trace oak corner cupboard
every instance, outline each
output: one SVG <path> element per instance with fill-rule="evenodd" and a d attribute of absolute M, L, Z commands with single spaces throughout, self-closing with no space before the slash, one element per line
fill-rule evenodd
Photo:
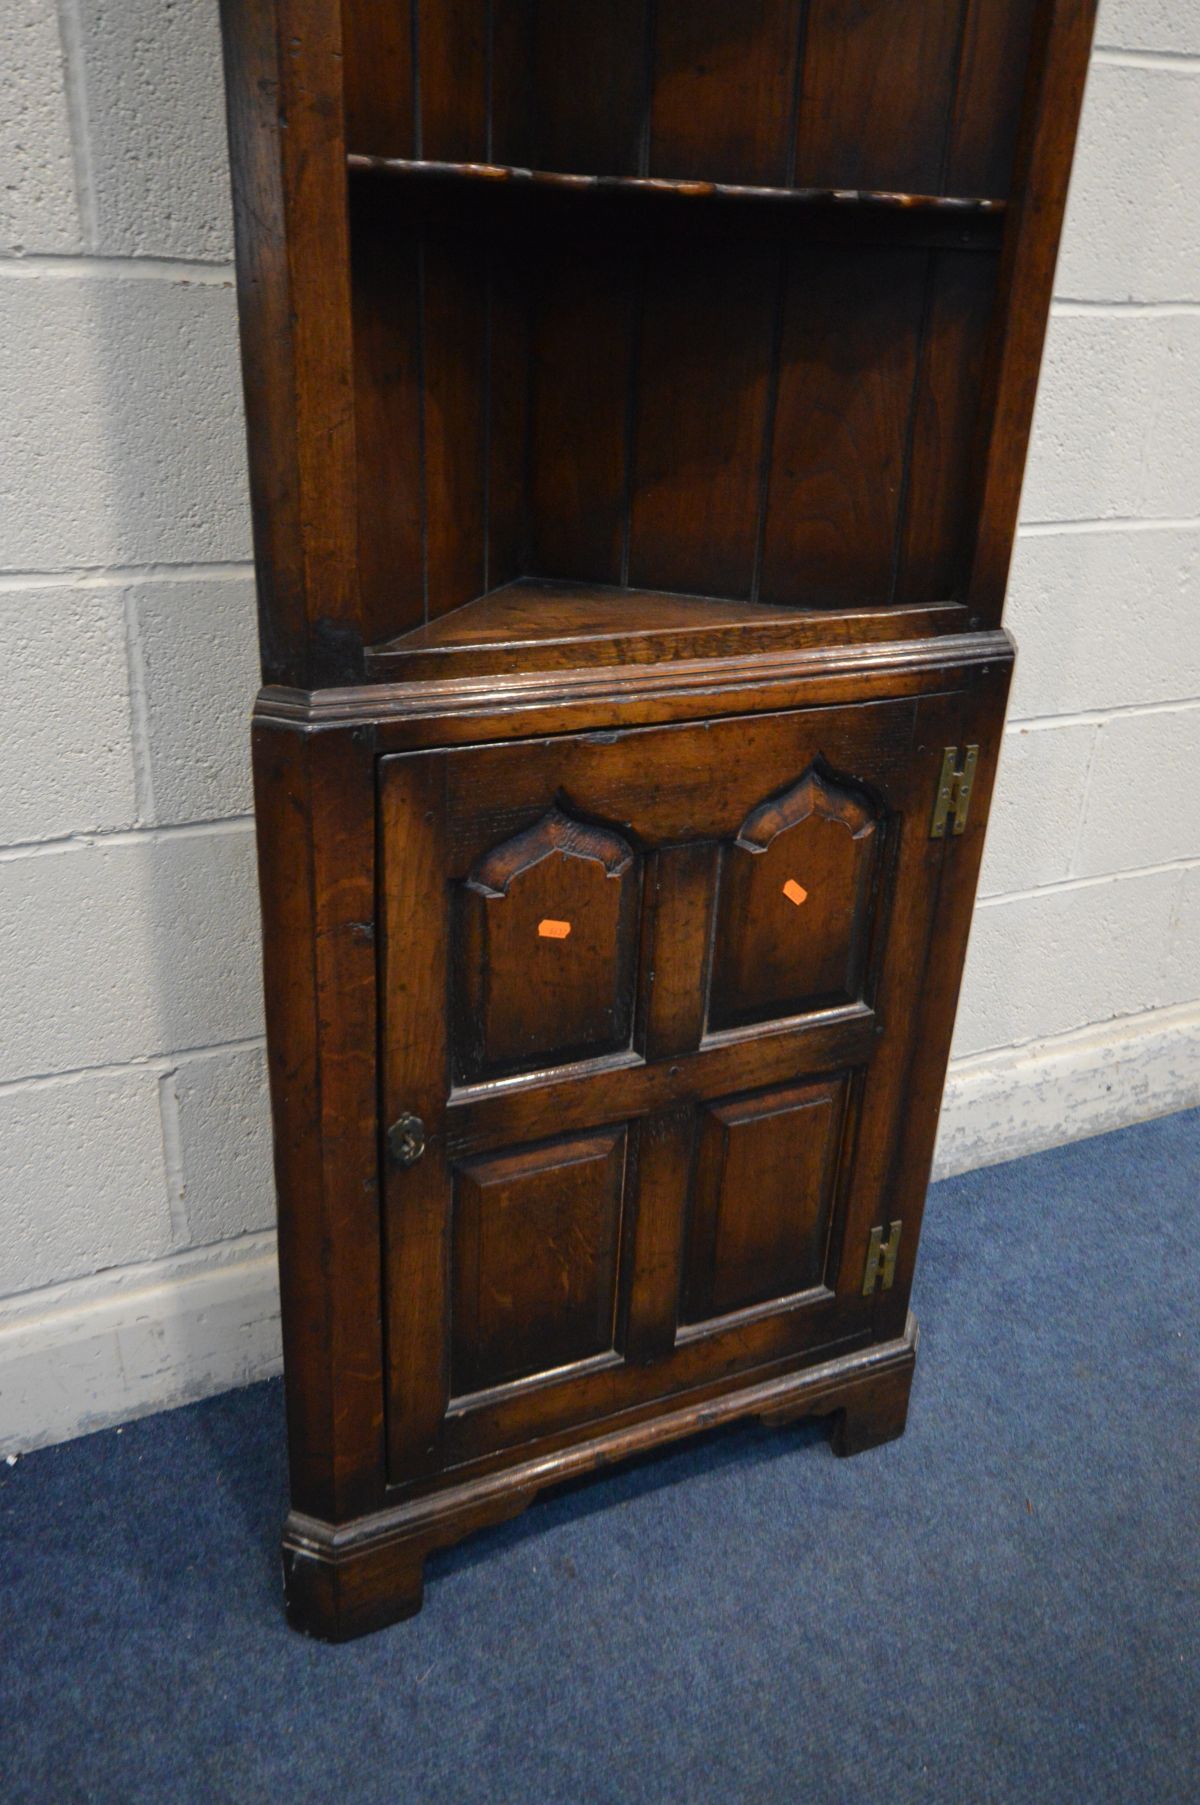
<path fill-rule="evenodd" d="M 837 1453 L 865 1450 L 903 1431 L 916 1346 L 910 1285 L 1013 655 L 1001 614 L 1093 14 L 1091 0 L 222 0 L 264 680 L 253 727 L 292 1504 L 283 1537 L 288 1613 L 301 1629 L 343 1639 L 415 1612 L 428 1553 L 528 1505 L 540 1488 L 733 1418 L 831 1418 Z"/>

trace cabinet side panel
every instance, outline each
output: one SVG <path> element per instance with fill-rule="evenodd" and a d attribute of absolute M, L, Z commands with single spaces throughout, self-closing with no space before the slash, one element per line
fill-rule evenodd
<path fill-rule="evenodd" d="M 1000 295 L 981 392 L 980 425 L 973 468 L 972 497 L 977 527 L 965 600 L 984 626 L 996 625 L 1001 616 L 1011 557 L 1076 133 L 1090 53 L 1097 0 L 1041 0 L 1036 17 L 1011 204 L 1007 218 L 999 282 Z"/>
<path fill-rule="evenodd" d="M 306 669 L 308 643 L 296 460 L 297 419 L 292 376 L 292 331 L 284 221 L 283 170 L 276 137 L 263 117 L 261 91 L 278 87 L 274 9 L 265 3 L 238 6 L 223 0 L 222 20 L 238 280 L 242 378 L 247 421 L 262 670 L 267 682 L 301 682 Z"/>
<path fill-rule="evenodd" d="M 319 744 L 297 733 L 259 725 L 253 736 L 269 1060 L 279 1212 L 279 1248 L 292 1503 L 295 1509 L 336 1523 L 379 1505 L 383 1492 L 383 1394 L 376 1088 L 375 1084 L 374 821 L 370 748 L 350 735 L 324 737 Z"/>
<path fill-rule="evenodd" d="M 901 1219 L 904 1225 L 893 1287 L 878 1298 L 876 1331 L 886 1339 L 906 1317 L 972 918 L 1012 670 L 1011 657 L 978 674 L 963 711 L 961 740 L 979 747 L 966 828 L 945 841 L 945 855 L 939 871 L 931 935 L 931 953 L 921 987 L 920 1002 L 911 1037 L 912 1054 L 906 1077 L 907 1099 L 889 1184 L 889 1219 Z M 944 737 L 937 703 L 923 702 L 918 710 L 914 741 L 917 749 L 937 751 Z"/>
<path fill-rule="evenodd" d="M 340 13 L 328 0 L 225 0 L 222 9 L 242 347 L 264 678 L 300 687 L 353 681 L 363 673 L 363 636 L 357 585 L 354 415 Z"/>

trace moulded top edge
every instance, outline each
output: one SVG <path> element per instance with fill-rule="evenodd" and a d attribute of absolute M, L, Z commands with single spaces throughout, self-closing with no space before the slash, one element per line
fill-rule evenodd
<path fill-rule="evenodd" d="M 925 673 L 936 680 L 956 671 L 1010 664 L 1014 655 L 1013 637 L 1003 628 L 914 640 L 755 653 L 743 658 L 679 660 L 651 666 L 592 668 L 378 683 L 305 692 L 272 685 L 260 691 L 254 712 L 256 720 L 328 728 L 403 719 L 415 721 L 453 713 L 465 719 L 508 713 L 510 729 L 526 711 L 602 704 L 614 717 L 623 716 L 631 702 L 681 703 L 688 697 L 712 713 L 739 692 L 755 696 L 754 708 L 797 704 L 774 699 L 779 686 L 848 679 L 866 684 Z"/>

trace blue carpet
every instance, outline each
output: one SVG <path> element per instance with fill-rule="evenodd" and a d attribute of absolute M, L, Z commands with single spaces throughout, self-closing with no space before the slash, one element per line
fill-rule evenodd
<path fill-rule="evenodd" d="M 833 1460 L 819 1431 L 731 1430 L 544 1499 L 525 1516 L 431 1561 L 425 1613 L 413 1622 L 339 1649 L 304 1640 L 283 1624 L 275 1555 L 285 1485 L 279 1386 L 265 1385 L 39 1453 L 0 1473 L 0 1771 L 5 1801 L 448 1803 L 452 1805 L 730 1805 L 1073 1801 L 1165 1804 L 1199 1797 L 1200 1527 L 1197 1478 L 1200 1110 L 945 1183 L 932 1192 L 916 1302 L 923 1332 L 909 1431 L 903 1441 L 845 1463 Z"/>

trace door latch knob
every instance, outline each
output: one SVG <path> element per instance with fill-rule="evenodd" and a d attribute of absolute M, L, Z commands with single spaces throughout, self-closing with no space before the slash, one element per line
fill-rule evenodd
<path fill-rule="evenodd" d="M 424 1123 L 417 1115 L 406 1113 L 400 1116 L 388 1130 L 387 1143 L 389 1158 L 395 1164 L 401 1167 L 410 1167 L 418 1161 L 425 1151 L 426 1139 Z"/>

